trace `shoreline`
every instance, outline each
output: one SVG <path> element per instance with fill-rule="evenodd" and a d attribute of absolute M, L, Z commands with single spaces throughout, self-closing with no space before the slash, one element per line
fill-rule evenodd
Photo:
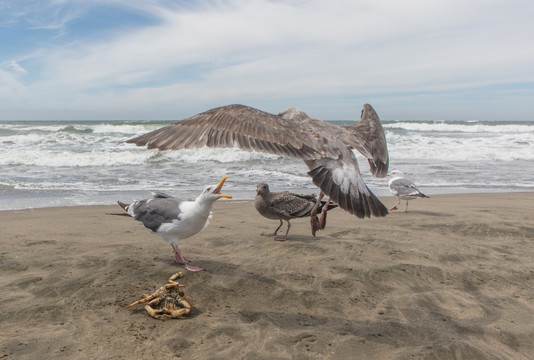
<path fill-rule="evenodd" d="M 478 192 L 471 189 L 466 189 L 465 191 L 455 192 L 441 192 L 435 193 L 431 187 L 430 191 L 426 188 L 423 192 L 431 197 L 454 196 L 462 196 L 477 195 L 486 196 L 501 194 L 534 194 L 534 190 L 530 191 L 522 189 L 510 189 L 507 191 L 502 191 L 498 192 L 494 191 L 482 191 Z M 115 206 L 116 202 L 115 201 L 111 203 L 87 204 L 58 205 L 56 206 L 43 206 L 19 208 L 7 209 L 0 209 L 0 214 L 3 212 L 45 209 L 64 208 L 111 206 Z M 226 202 L 241 202 L 254 201 L 254 191 L 238 192 L 237 196 L 232 195 L 230 189 L 228 192 L 234 197 L 231 199 L 225 199 Z M 392 201 L 397 202 L 396 198 L 390 194 L 389 190 L 376 191 L 376 189 L 372 192 L 382 201 L 390 202 Z M 167 193 L 185 199 L 190 199 L 194 198 L 195 194 L 186 196 L 180 193 L 166 190 Z M 129 196 L 131 201 L 149 197 L 152 190 L 141 193 L 145 196 Z M 305 194 L 318 193 L 318 188 L 311 188 L 295 192 Z M 125 196 L 114 196 L 125 202 Z M 387 191 L 388 195 L 376 195 L 386 193 Z M 246 198 L 239 198 L 246 195 L 242 194 L 247 194 Z M 410 204 L 414 201 L 412 200 Z M 385 203 L 387 207 L 389 206 Z"/>
<path fill-rule="evenodd" d="M 488 359 L 527 359 L 534 351 L 534 325 L 531 321 L 534 307 L 534 192 L 511 192 L 503 193 L 431 195 L 429 199 L 410 200 L 409 213 L 392 212 L 386 217 L 360 220 L 337 208 L 328 213 L 327 228 L 312 238 L 308 219 L 294 219 L 286 243 L 258 235 L 277 228 L 279 222 L 262 218 L 255 210 L 251 200 L 219 200 L 215 205 L 210 225 L 202 232 L 180 243 L 181 250 L 195 264 L 208 270 L 191 274 L 172 261 L 172 248 L 157 236 L 148 233 L 140 223 L 126 216 L 108 215 L 123 212 L 118 205 L 97 205 L 0 211 L 0 285 L 3 290 L 0 300 L 0 324 L 4 330 L 0 342 L 0 358 L 35 359 L 136 358 L 146 357 L 204 359 L 250 358 L 255 359 L 348 359 L 358 356 L 371 359 L 453 358 Z M 125 306 L 160 287 L 176 271 L 182 271 L 186 294 L 195 300 L 192 312 L 182 319 L 158 320 L 149 317 L 140 305 L 126 310 Z M 388 208 L 396 202 L 396 197 L 379 197 Z"/>

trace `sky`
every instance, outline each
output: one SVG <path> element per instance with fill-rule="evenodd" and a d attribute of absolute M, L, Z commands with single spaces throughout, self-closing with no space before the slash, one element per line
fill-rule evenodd
<path fill-rule="evenodd" d="M 239 103 L 275 113 L 292 106 L 300 108 L 313 118 L 325 120 L 357 120 L 364 103 L 371 103 L 382 120 L 534 120 L 534 0 L 287 0 L 0 0 L 0 120 L 179 120 L 218 106 Z"/>

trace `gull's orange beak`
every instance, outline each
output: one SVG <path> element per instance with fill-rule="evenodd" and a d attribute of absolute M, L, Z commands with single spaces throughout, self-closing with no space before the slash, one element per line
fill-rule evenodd
<path fill-rule="evenodd" d="M 231 199 L 232 198 L 230 195 L 222 194 L 220 193 L 220 189 L 221 191 L 223 185 L 227 178 L 225 175 L 220 181 L 217 186 L 213 193 L 225 198 Z"/>

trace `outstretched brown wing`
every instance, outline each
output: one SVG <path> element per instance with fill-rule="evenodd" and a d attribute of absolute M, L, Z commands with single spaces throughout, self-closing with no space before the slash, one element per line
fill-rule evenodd
<path fill-rule="evenodd" d="M 127 141 L 140 146 L 146 146 L 150 149 L 173 150 L 203 146 L 224 148 L 235 147 L 250 151 L 256 151 L 305 159 L 318 158 L 327 151 L 321 144 L 321 140 L 310 135 L 306 125 L 307 115 L 305 119 L 291 120 L 246 106 L 240 105 L 230 105 L 212 109 L 138 137 Z"/>
<path fill-rule="evenodd" d="M 355 137 L 356 141 L 347 141 L 351 142 L 353 147 L 368 158 L 371 172 L 374 176 L 381 178 L 387 175 L 389 163 L 389 159 L 386 139 L 384 131 L 378 116 L 370 104 L 365 104 L 361 115 L 361 119 L 357 124 L 343 126 Z"/>

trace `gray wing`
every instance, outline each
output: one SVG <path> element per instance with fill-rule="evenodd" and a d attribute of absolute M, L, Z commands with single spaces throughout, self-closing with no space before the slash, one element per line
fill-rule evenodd
<path fill-rule="evenodd" d="M 308 173 L 312 180 L 320 189 L 343 209 L 360 218 L 375 216 L 379 217 L 388 215 L 388 210 L 370 190 L 364 182 L 359 171 L 357 161 L 351 151 L 347 149 L 343 155 L 338 159 L 334 159 L 326 157 L 318 160 L 309 160 L 305 161 L 306 165 L 311 169 Z"/>
<path fill-rule="evenodd" d="M 274 193 L 271 200 L 270 207 L 271 211 L 280 215 L 287 217 L 293 218 L 309 216 L 310 212 L 315 204 L 315 201 L 310 199 L 305 196 L 301 196 L 287 192 L 280 193 Z"/>
<path fill-rule="evenodd" d="M 181 211 L 179 206 L 182 200 L 180 200 L 162 193 L 157 193 L 155 197 L 151 199 L 137 201 L 131 204 L 131 215 L 137 220 L 143 223 L 145 227 L 155 232 L 156 232 L 163 223 L 169 223 L 176 219 L 180 221 L 180 215 Z M 167 197 L 156 196 L 158 195 L 164 195 Z"/>
<path fill-rule="evenodd" d="M 300 158 L 317 158 L 323 156 L 328 152 L 327 141 L 319 132 L 309 131 L 315 122 L 306 115 L 291 117 L 275 115 L 242 105 L 230 105 L 212 109 L 130 140 L 126 143 L 133 143 L 139 146 L 146 146 L 150 149 L 156 148 L 160 150 L 179 149 L 205 146 L 226 148 L 238 146 L 242 149 Z"/>
<path fill-rule="evenodd" d="M 421 193 L 417 186 L 410 180 L 405 178 L 394 179 L 390 184 L 390 189 L 393 194 L 397 196 L 413 196 Z"/>
<path fill-rule="evenodd" d="M 318 159 L 304 160 L 310 170 L 308 174 L 319 188 L 343 209 L 360 218 L 375 216 L 379 217 L 388 215 L 388 210 L 370 190 L 362 179 L 357 161 L 350 148 L 355 149 L 367 157 L 370 165 L 371 171 L 376 177 L 386 177 L 389 164 L 389 159 L 385 135 L 378 116 L 370 104 L 365 104 L 362 113 L 360 123 L 343 127 L 344 132 L 338 132 L 333 143 L 339 150 L 339 156 L 328 156 Z"/>
<path fill-rule="evenodd" d="M 357 124 L 345 126 L 346 129 L 349 130 L 355 139 L 352 140 L 348 139 L 347 142 L 352 142 L 352 146 L 361 153 L 368 158 L 371 172 L 374 176 L 382 178 L 387 175 L 389 163 L 389 159 L 386 139 L 384 131 L 378 116 L 370 104 L 365 104 L 361 115 L 361 119 Z"/>
<path fill-rule="evenodd" d="M 156 191 L 151 193 L 154 199 L 155 198 L 172 198 L 172 196 L 162 192 Z"/>

